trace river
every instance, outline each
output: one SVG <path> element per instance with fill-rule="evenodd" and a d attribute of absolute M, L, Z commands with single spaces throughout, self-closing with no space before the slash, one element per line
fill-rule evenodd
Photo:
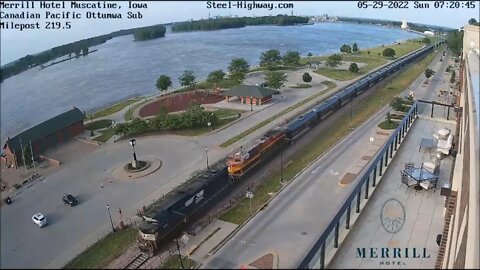
<path fill-rule="evenodd" d="M 200 32 L 173 33 L 167 28 L 166 37 L 147 41 L 135 42 L 132 35 L 112 39 L 103 44 L 89 48 L 98 51 L 89 55 L 57 64 L 44 69 L 34 68 L 7 79 L 0 84 L 1 92 L 1 138 L 3 143 L 7 136 L 13 136 L 28 128 L 76 106 L 83 111 L 89 111 L 122 98 L 136 94 L 149 95 L 157 92 L 155 85 L 156 80 L 162 73 L 170 76 L 175 87 L 179 87 L 178 78 L 185 70 L 193 70 L 198 80 L 204 80 L 209 72 L 218 69 L 226 70 L 231 59 L 242 56 L 252 65 L 257 65 L 260 54 L 268 49 L 277 49 L 284 53 L 289 50 L 295 50 L 306 56 L 308 52 L 318 55 L 339 52 L 340 45 L 357 43 L 360 49 L 419 37 L 420 35 L 398 29 L 387 28 L 374 25 L 326 22 L 312 25 L 292 26 L 250 26 L 242 28 Z"/>

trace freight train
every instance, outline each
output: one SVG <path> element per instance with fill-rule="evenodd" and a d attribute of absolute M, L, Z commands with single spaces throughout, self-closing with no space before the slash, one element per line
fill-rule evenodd
<path fill-rule="evenodd" d="M 137 227 L 140 232 L 138 240 L 140 250 L 152 252 L 157 248 L 157 243 L 187 223 L 191 218 L 204 212 L 212 205 L 220 200 L 230 189 L 236 180 L 258 165 L 262 160 L 266 160 L 269 153 L 280 145 L 289 145 L 299 138 L 311 128 L 333 112 L 347 103 L 360 94 L 387 77 L 407 64 L 433 50 L 434 44 L 411 53 L 350 85 L 328 98 L 320 104 L 304 113 L 286 125 L 277 127 L 268 131 L 259 138 L 227 155 L 226 161 L 220 161 L 210 169 L 203 172 L 189 181 L 189 185 L 181 188 L 145 212 L 141 224 Z"/>

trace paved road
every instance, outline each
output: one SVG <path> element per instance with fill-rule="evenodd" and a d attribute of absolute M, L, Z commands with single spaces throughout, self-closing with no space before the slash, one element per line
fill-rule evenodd
<path fill-rule="evenodd" d="M 110 226 L 106 204 L 111 206 L 112 214 L 115 224 L 119 222 L 118 208 L 122 208 L 123 216 L 128 217 L 135 215 L 137 209 L 154 201 L 188 178 L 192 172 L 206 168 L 204 146 L 210 147 L 208 152 L 210 163 L 224 158 L 226 153 L 260 135 L 285 119 L 281 118 L 267 124 L 231 146 L 224 149 L 216 146 L 233 136 L 278 112 L 296 103 L 307 96 L 323 90 L 315 86 L 308 89 L 297 89 L 293 95 L 298 98 L 288 98 L 250 116 L 220 131 L 201 137 L 186 138 L 177 136 L 144 137 L 138 139 L 136 148 L 138 157 L 153 156 L 163 160 L 163 167 L 153 174 L 134 181 L 115 180 L 110 174 L 114 167 L 129 161 L 131 157 L 131 148 L 126 141 L 103 145 L 97 150 L 80 158 L 73 164 L 66 165 L 60 170 L 13 198 L 14 204 L 1 208 L 1 260 L 0 267 L 5 268 L 59 268 L 110 230 Z M 79 196 L 80 204 L 73 208 L 65 206 L 60 199 L 63 192 L 70 192 Z M 39 211 L 46 215 L 50 224 L 42 229 L 35 226 L 31 220 L 31 216 Z M 284 117 L 292 117 L 298 111 L 315 103 L 315 100 L 289 113 Z M 343 82 L 338 85 L 344 85 L 349 82 Z M 105 188 L 100 188 L 102 181 Z"/>
<path fill-rule="evenodd" d="M 205 261 L 201 268 L 234 269 L 249 264 L 267 253 L 273 253 L 279 261 L 277 268 L 296 268 L 330 222 L 351 192 L 360 177 L 356 178 L 352 183 L 344 188 L 338 184 L 342 177 L 349 171 L 349 167 L 360 157 L 366 153 L 370 143 L 369 138 L 375 131 L 376 127 L 390 108 L 388 106 L 378 113 L 314 163 L 310 166 L 276 197 L 269 204 L 266 209 L 260 212 L 251 220 L 216 253 Z M 443 72 L 447 64 L 438 61 L 438 56 L 429 67 L 438 72 L 428 87 L 418 86 L 426 78 L 422 75 L 412 84 L 411 89 L 415 89 L 418 97 L 425 98 L 430 98 L 435 95 L 434 91 L 439 83 L 443 82 Z"/>

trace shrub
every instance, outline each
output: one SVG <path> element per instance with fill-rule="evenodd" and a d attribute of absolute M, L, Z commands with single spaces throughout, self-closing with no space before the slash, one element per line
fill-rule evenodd
<path fill-rule="evenodd" d="M 311 76 L 308 72 L 305 72 L 302 76 L 303 81 L 306 82 L 307 82 L 307 83 L 312 81 L 312 77 Z"/>

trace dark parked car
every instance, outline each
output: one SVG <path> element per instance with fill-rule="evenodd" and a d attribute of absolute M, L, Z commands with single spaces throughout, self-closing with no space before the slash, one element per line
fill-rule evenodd
<path fill-rule="evenodd" d="M 77 200 L 73 195 L 69 194 L 64 194 L 62 197 L 63 202 L 66 204 L 70 204 L 70 206 L 74 206 L 78 204 L 78 201 Z"/>

